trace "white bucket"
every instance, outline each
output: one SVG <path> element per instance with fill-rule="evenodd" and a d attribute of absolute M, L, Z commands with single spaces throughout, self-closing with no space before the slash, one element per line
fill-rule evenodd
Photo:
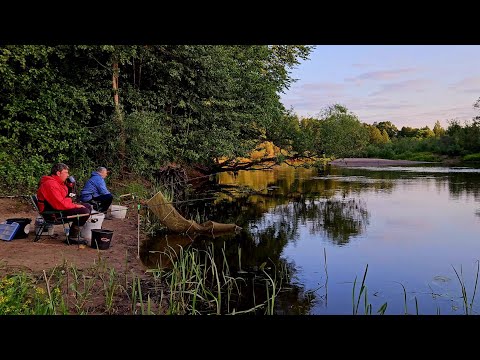
<path fill-rule="evenodd" d="M 111 215 L 112 218 L 120 219 L 124 219 L 126 217 L 126 213 L 128 208 L 126 206 L 116 205 L 111 205 L 109 211 Z"/>
<path fill-rule="evenodd" d="M 81 230 L 81 237 L 83 237 L 88 243 L 90 242 L 92 237 L 92 233 L 91 230 L 94 229 L 101 229 L 105 217 L 105 213 L 92 212 L 91 215 L 87 221 L 83 226 Z"/>

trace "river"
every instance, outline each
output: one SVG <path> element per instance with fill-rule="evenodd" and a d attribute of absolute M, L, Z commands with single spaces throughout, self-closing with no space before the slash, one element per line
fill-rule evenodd
<path fill-rule="evenodd" d="M 224 248 L 232 268 L 238 267 L 240 255 L 242 271 L 257 271 L 262 263 L 288 268 L 290 276 L 277 300 L 277 314 L 344 315 L 369 313 L 402 314 L 475 314 L 479 312 L 478 296 L 475 292 L 480 254 L 480 169 L 476 167 L 448 167 L 424 164 L 420 166 L 405 166 L 308 169 L 280 166 L 270 170 L 243 171 L 219 174 L 206 192 L 199 196 L 216 198 L 191 205 L 189 212 L 205 220 L 236 223 L 244 229 L 238 234 L 209 239 L 195 239 L 193 243 L 212 242 L 219 248 Z M 192 239 L 179 235 L 171 236 L 169 241 L 188 246 Z M 162 239 L 157 239 L 149 245 L 157 250 Z M 154 262 L 150 259 L 144 260 L 146 264 Z"/>

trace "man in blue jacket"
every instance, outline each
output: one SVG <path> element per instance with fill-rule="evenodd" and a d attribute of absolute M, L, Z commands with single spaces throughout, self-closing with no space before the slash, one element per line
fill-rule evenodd
<path fill-rule="evenodd" d="M 104 179 L 108 176 L 106 167 L 98 167 L 97 170 L 92 172 L 90 177 L 85 184 L 84 188 L 81 190 L 80 201 L 93 204 L 94 206 L 98 205 L 97 211 L 102 212 L 106 212 L 110 206 L 113 199 L 113 195 L 109 191 L 106 186 L 105 180 Z"/>

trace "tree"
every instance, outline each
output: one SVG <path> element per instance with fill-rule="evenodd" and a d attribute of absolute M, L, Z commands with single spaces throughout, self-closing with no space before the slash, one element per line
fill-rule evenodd
<path fill-rule="evenodd" d="M 445 135 L 445 131 L 442 126 L 441 126 L 439 121 L 437 120 L 435 123 L 433 130 L 435 137 L 440 137 L 444 135 Z"/>
<path fill-rule="evenodd" d="M 338 157 L 355 156 L 362 156 L 368 141 L 368 132 L 355 115 L 347 110 L 347 108 L 338 104 L 326 108 L 323 112 L 323 118 L 320 127 L 320 133 L 323 146 L 327 154 Z"/>
<path fill-rule="evenodd" d="M 385 130 L 380 131 L 377 127 L 372 125 L 364 124 L 369 134 L 369 143 L 377 145 L 382 144 L 384 144 L 389 141 L 388 135 Z"/>
<path fill-rule="evenodd" d="M 385 131 L 387 130 L 382 130 L 381 134 L 382 136 L 382 143 L 385 144 L 391 141 L 389 136 L 387 132 Z"/>
<path fill-rule="evenodd" d="M 280 134 L 284 134 L 284 142 L 290 146 L 300 143 L 298 122 L 284 116 L 286 112 L 278 96 L 294 82 L 289 71 L 302 59 L 306 59 L 312 47 L 293 45 L 61 45 L 52 46 L 30 45 L 7 45 L 0 48 L 0 160 L 9 166 L 0 169 L 0 180 L 8 178 L 7 184 L 27 174 L 37 181 L 38 176 L 46 172 L 53 162 L 64 161 L 84 169 L 100 163 L 117 169 L 118 173 L 135 171 L 145 176 L 154 174 L 160 163 L 176 162 L 192 166 L 198 164 L 211 170 L 218 166 L 220 158 L 232 160 L 247 155 L 260 144 Z"/>
<path fill-rule="evenodd" d="M 417 132 L 416 137 L 421 138 L 425 138 L 434 137 L 435 135 L 435 134 L 428 126 L 424 126 L 426 127 L 420 128 Z"/>
<path fill-rule="evenodd" d="M 56 64 L 64 60 L 69 51 L 63 46 L 23 45 L 8 45 L 0 47 L 0 114 L 0 179 L 3 184 L 18 187 L 36 186 L 39 176 L 48 172 L 52 163 L 82 158 L 88 146 L 88 130 L 86 126 L 91 113 L 88 104 L 88 94 L 71 82 Z"/>
<path fill-rule="evenodd" d="M 389 139 L 391 139 L 397 136 L 398 132 L 398 130 L 396 126 L 389 121 L 385 121 L 377 124 L 376 121 L 373 125 L 377 127 L 380 131 L 385 130 L 387 133 L 389 137 Z"/>
<path fill-rule="evenodd" d="M 416 137 L 418 133 L 419 129 L 410 127 L 403 126 L 399 132 L 398 133 L 398 137 Z"/>

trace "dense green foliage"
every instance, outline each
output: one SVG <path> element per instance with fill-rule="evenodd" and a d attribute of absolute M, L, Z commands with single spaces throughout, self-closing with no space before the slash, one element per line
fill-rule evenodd
<path fill-rule="evenodd" d="M 368 132 L 356 116 L 356 115 L 350 112 L 343 106 L 336 104 L 326 108 L 318 118 L 312 118 L 298 119 L 297 116 L 290 113 L 285 116 L 283 122 L 275 127 L 269 127 L 268 139 L 272 140 L 276 145 L 299 157 L 318 156 L 323 154 L 327 154 L 334 157 L 357 156 L 363 156 L 368 142 Z"/>
<path fill-rule="evenodd" d="M 34 277 L 25 273 L 20 273 L 0 278 L 0 315 L 41 315 L 62 314 L 66 314 L 66 307 L 61 294 L 59 287 L 54 287 L 47 292 L 43 287 L 38 286 Z"/>
<path fill-rule="evenodd" d="M 149 178 L 162 164 L 172 162 L 213 167 L 220 157 L 232 158 L 245 155 L 265 139 L 266 128 L 281 122 L 284 109 L 278 94 L 288 88 L 292 81 L 289 70 L 309 55 L 311 48 L 307 46 L 237 46 L 115 45 L 73 46 L 11 45 L 0 47 L 0 178 L 2 186 L 28 189 L 34 187 L 40 176 L 48 172 L 52 163 L 63 161 L 73 166 L 78 173 L 85 173 L 98 163 L 122 172 L 126 171 Z"/>
<path fill-rule="evenodd" d="M 469 122 L 465 122 L 464 127 L 456 120 L 451 120 L 446 130 L 441 127 L 438 120 L 434 126 L 434 130 L 430 130 L 427 126 L 420 129 L 404 127 L 398 132 L 397 136 L 393 137 L 388 141 L 383 143 L 375 141 L 371 136 L 367 150 L 367 156 L 391 159 L 401 159 L 425 161 L 439 161 L 444 157 L 463 157 L 463 161 L 476 161 L 476 157 L 467 155 L 480 152 L 480 120 L 478 117 Z"/>
<path fill-rule="evenodd" d="M 288 157 L 299 158 L 362 156 L 392 158 L 423 158 L 436 159 L 440 156 L 462 156 L 480 152 L 480 116 L 462 126 L 454 120 L 444 130 L 437 121 L 432 130 L 427 126 L 420 129 L 403 127 L 399 130 L 389 120 L 369 125 L 361 123 L 357 116 L 338 104 L 330 105 L 316 118 L 300 118 L 281 104 L 279 95 L 292 84 L 290 70 L 302 59 L 307 59 L 311 50 L 310 46 L 280 45 L 223 46 L 217 45 L 7 45 L 0 48 L 0 192 L 6 193 L 30 191 L 35 188 L 41 175 L 48 173 L 52 164 L 59 161 L 68 163 L 80 182 L 98 165 L 108 166 L 118 175 L 129 174 L 151 179 L 159 169 L 170 162 L 214 172 L 219 168 L 220 162 L 247 156 L 267 140 L 284 150 L 275 159 L 280 162 Z"/>

